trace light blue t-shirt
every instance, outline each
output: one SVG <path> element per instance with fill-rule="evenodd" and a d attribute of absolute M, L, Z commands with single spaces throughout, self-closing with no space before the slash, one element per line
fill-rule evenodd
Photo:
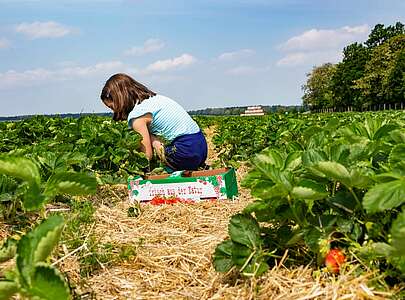
<path fill-rule="evenodd" d="M 198 133 L 201 130 L 197 124 L 183 108 L 175 101 L 167 97 L 161 95 L 157 95 L 143 101 L 139 104 L 135 106 L 128 116 L 128 124 L 131 129 L 132 127 L 132 120 L 149 113 L 152 115 L 152 120 L 149 128 L 152 134 L 162 137 L 169 142 L 173 141 L 176 137 L 188 134 Z"/>

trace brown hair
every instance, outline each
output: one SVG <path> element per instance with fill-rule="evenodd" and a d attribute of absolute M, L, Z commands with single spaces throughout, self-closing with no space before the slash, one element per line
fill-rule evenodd
<path fill-rule="evenodd" d="M 140 103 L 144 100 L 156 95 L 155 93 L 126 74 L 119 73 L 112 76 L 108 79 L 101 93 L 100 97 L 104 104 L 113 110 L 113 118 L 115 121 L 126 120 L 129 114 L 133 109 L 136 103 Z"/>

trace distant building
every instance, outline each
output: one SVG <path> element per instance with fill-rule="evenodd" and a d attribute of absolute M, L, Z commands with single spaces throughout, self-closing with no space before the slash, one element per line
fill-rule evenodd
<path fill-rule="evenodd" d="M 265 113 L 262 107 L 262 106 L 258 105 L 260 106 L 252 106 L 246 107 L 248 108 L 244 111 L 245 112 L 239 115 L 241 116 L 261 116 L 265 115 Z"/>

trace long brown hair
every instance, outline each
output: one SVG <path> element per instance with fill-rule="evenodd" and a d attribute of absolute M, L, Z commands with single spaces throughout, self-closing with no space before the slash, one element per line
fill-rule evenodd
<path fill-rule="evenodd" d="M 119 73 L 110 77 L 103 88 L 100 97 L 104 104 L 113 110 L 113 118 L 115 121 L 126 120 L 129 114 L 133 109 L 136 103 L 140 103 L 145 100 L 156 95 L 155 93 L 126 74 Z"/>

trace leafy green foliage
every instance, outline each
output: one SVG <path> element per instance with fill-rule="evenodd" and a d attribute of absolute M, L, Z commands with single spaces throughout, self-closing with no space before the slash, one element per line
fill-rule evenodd
<path fill-rule="evenodd" d="M 38 263 L 35 268 L 34 273 L 32 277 L 32 287 L 30 290 L 30 294 L 44 300 L 65 299 L 69 299 L 70 295 L 69 290 L 64 279 L 58 271 L 54 268 L 42 263 Z"/>
<path fill-rule="evenodd" d="M 307 80 L 303 87 L 304 94 L 302 98 L 304 105 L 312 110 L 333 108 L 334 110 L 339 111 L 349 108 L 361 111 L 365 109 L 374 110 L 386 108 L 386 104 L 395 109 L 405 101 L 405 71 L 405 25 L 397 21 L 396 25 L 386 26 L 378 23 L 371 32 L 367 40 L 363 43 L 353 43 L 343 49 L 343 60 L 335 65 L 328 63 L 315 67 L 307 76 Z"/>
<path fill-rule="evenodd" d="M 25 210 L 30 211 L 41 209 L 45 203 L 51 200 L 58 194 L 83 195 L 91 193 L 95 193 L 97 185 L 96 179 L 86 174 L 71 172 L 59 172 L 52 174 L 46 183 L 42 183 L 38 166 L 30 159 L 22 157 L 17 157 L 3 154 L 0 158 L 0 172 L 8 176 L 14 177 L 21 180 L 21 185 L 16 184 L 10 187 L 4 184 L 8 177 L 3 177 L 3 188 L 9 196 L 10 193 L 16 195 L 7 200 L 12 203 L 20 200 Z M 3 194 L 3 199 L 7 196 Z"/>
<path fill-rule="evenodd" d="M 0 263 L 3 262 L 7 261 L 11 259 L 15 256 L 17 248 L 17 241 L 12 238 L 8 238 L 5 243 L 1 246 L 0 251 Z"/>
<path fill-rule="evenodd" d="M 19 272 L 27 284 L 30 284 L 30 280 L 32 276 L 35 266 L 39 262 L 43 262 L 51 253 L 58 242 L 64 225 L 63 218 L 59 216 L 52 216 L 46 220 L 34 230 L 23 236 L 19 242 L 17 248 L 17 261 L 16 261 Z"/>
<path fill-rule="evenodd" d="M 132 130 L 128 130 L 127 125 L 123 122 L 115 122 L 104 117 L 88 116 L 77 119 L 36 116 L 32 118 L 13 123 L 4 122 L 0 123 L 0 153 L 11 153 L 16 156 L 25 156 L 39 162 L 41 175 L 45 180 L 55 173 L 69 171 L 97 173 L 100 183 L 107 182 L 125 182 L 128 175 L 141 174 L 148 165 L 146 157 L 138 151 L 141 139 L 139 135 Z"/>
<path fill-rule="evenodd" d="M 70 299 L 70 291 L 64 279 L 55 268 L 45 263 L 47 259 L 51 254 L 58 242 L 65 222 L 61 216 L 51 216 L 25 235 L 17 242 L 16 263 L 16 269 L 14 281 L 6 280 L 0 281 L 0 294 L 4 299 L 8 299 L 12 296 L 17 293 L 33 299 Z"/>
<path fill-rule="evenodd" d="M 231 218 L 228 228 L 230 239 L 223 242 L 219 245 L 215 251 L 213 260 L 216 270 L 223 272 L 227 272 L 231 269 L 233 265 L 237 266 L 240 271 L 247 276 L 253 276 L 260 275 L 268 270 L 268 265 L 263 260 L 263 258 L 266 254 L 262 250 L 262 241 L 260 237 L 260 227 L 256 220 L 249 215 L 237 214 Z"/>
<path fill-rule="evenodd" d="M 18 286 L 15 282 L 11 281 L 0 281 L 0 299 L 10 299 L 12 296 L 18 292 Z"/>
<path fill-rule="evenodd" d="M 366 210 L 371 213 L 381 212 L 388 209 L 392 209 L 398 207 L 404 203 L 405 195 L 405 177 L 400 179 L 378 184 L 371 188 L 365 195 L 363 201 L 363 205 Z"/>
<path fill-rule="evenodd" d="M 405 204 L 405 165 L 403 161 L 403 132 L 405 128 L 404 115 L 400 113 L 380 114 L 339 114 L 339 120 L 332 117 L 315 115 L 284 119 L 280 117 L 275 125 L 274 140 L 265 142 L 260 135 L 255 137 L 253 132 L 267 128 L 270 117 L 272 123 L 277 116 L 239 120 L 240 124 L 251 122 L 255 126 L 245 125 L 252 131 L 242 136 L 250 136 L 250 144 L 261 142 L 257 155 L 253 148 L 243 149 L 238 145 L 228 146 L 251 155 L 251 169 L 241 184 L 251 189 L 251 193 L 257 200 L 246 207 L 243 212 L 232 217 L 229 224 L 229 239 L 218 245 L 213 258 L 215 269 L 226 273 L 234 267 L 246 275 L 259 274 L 271 264 L 270 256 L 281 256 L 289 249 L 289 262 L 322 263 L 327 252 L 334 248 L 346 248 L 364 265 L 382 270 L 386 276 L 401 278 L 404 268 L 404 213 L 400 213 Z M 238 126 L 224 121 L 218 128 L 216 142 L 233 142 L 223 136 L 239 136 Z M 239 156 L 236 150 L 233 156 L 228 156 L 231 160 Z"/>
<path fill-rule="evenodd" d="M 333 102 L 334 96 L 331 90 L 331 86 L 332 78 L 336 71 L 336 66 L 330 63 L 326 63 L 318 67 L 314 67 L 311 72 L 307 74 L 307 80 L 306 84 L 302 87 L 304 94 L 302 98 L 304 106 L 309 107 L 312 109 L 324 108 L 329 107 L 333 107 L 335 103 Z"/>

